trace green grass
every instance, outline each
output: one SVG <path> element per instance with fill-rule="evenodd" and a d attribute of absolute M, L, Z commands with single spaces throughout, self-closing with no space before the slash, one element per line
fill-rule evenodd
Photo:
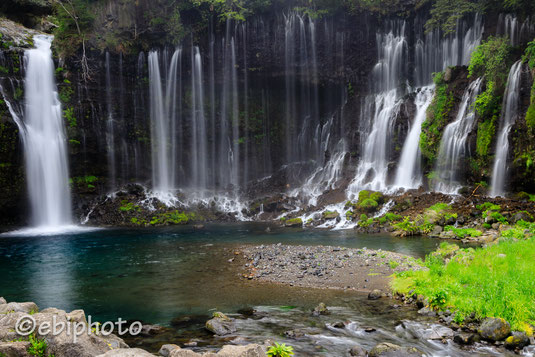
<path fill-rule="evenodd" d="M 453 226 L 445 226 L 444 229 L 446 231 L 451 231 L 459 238 L 464 238 L 468 236 L 473 237 L 478 237 L 482 235 L 482 232 L 473 228 L 457 228 Z"/>
<path fill-rule="evenodd" d="M 390 259 L 389 263 L 388 263 L 391 269 L 396 269 L 399 265 L 399 263 L 397 261 L 391 260 Z"/>
<path fill-rule="evenodd" d="M 465 316 L 475 313 L 477 318 L 494 317 L 502 317 L 511 324 L 513 330 L 525 331 L 529 334 L 533 333 L 531 325 L 535 325 L 535 279 L 535 240 L 531 238 L 515 241 L 506 239 L 498 244 L 485 248 L 471 249 L 460 249 L 456 255 L 446 264 L 437 256 L 429 255 L 424 262 L 429 270 L 400 272 L 395 274 L 391 284 L 393 291 L 408 294 L 412 289 L 414 294 L 421 294 L 430 300 L 430 305 L 439 308 L 448 308 L 456 311 L 456 321 L 463 321 Z"/>
<path fill-rule="evenodd" d="M 443 211 L 447 211 L 451 209 L 450 205 L 449 205 L 445 203 L 437 203 L 434 205 L 429 207 L 428 210 L 432 210 L 438 213 L 442 213 Z"/>

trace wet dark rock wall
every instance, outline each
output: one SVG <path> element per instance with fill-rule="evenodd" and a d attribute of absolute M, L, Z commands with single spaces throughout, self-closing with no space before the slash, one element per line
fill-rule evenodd
<path fill-rule="evenodd" d="M 135 9 L 131 3 L 111 0 L 104 4 L 100 3 L 94 29 L 101 34 L 99 41 L 90 43 L 88 50 L 90 81 L 82 81 L 79 56 L 57 59 L 57 83 L 65 114 L 69 149 L 69 161 L 75 212 L 87 211 L 88 202 L 127 183 L 138 182 L 151 186 L 151 144 L 147 55 L 149 50 L 159 50 L 164 62 L 169 60 L 176 45 L 183 48 L 182 72 L 185 92 L 184 104 L 187 108 L 191 75 L 191 52 L 193 46 L 199 46 L 205 75 L 205 92 L 209 87 L 207 80 L 210 63 L 210 42 L 215 42 L 215 92 L 221 91 L 225 83 L 221 70 L 223 57 L 221 44 L 230 31 L 236 37 L 240 111 L 244 111 L 244 98 L 248 99 L 249 118 L 260 117 L 262 128 L 269 127 L 269 133 L 257 133 L 251 128 L 247 149 L 241 150 L 240 160 L 248 163 L 249 173 L 243 182 L 249 182 L 250 189 L 243 188 L 249 197 L 285 190 L 287 183 L 294 187 L 311 170 L 305 165 L 282 173 L 279 168 L 288 163 L 284 139 L 285 96 L 287 70 L 285 66 L 285 10 L 249 19 L 245 25 L 219 23 L 214 20 L 179 43 L 170 42 L 166 34 L 155 28 L 142 16 L 150 2 L 142 1 Z M 345 173 L 349 180 L 358 158 L 361 146 L 359 128 L 360 115 L 363 96 L 370 92 L 369 74 L 377 61 L 376 32 L 387 29 L 390 22 L 365 13 L 354 15 L 342 13 L 315 21 L 319 120 L 323 124 L 334 116 L 332 144 L 344 137 L 348 143 Z M 0 223 L 23 223 L 26 204 L 21 143 L 16 138 L 16 129 L 4 103 L 1 107 L 1 136 L 8 135 L 0 151 L 0 170 L 1 188 L 4 192 Z M 415 111 L 413 96 L 407 96 L 397 115 L 391 148 L 391 166 L 395 165 Z M 422 8 L 418 13 L 407 16 L 408 72 L 404 74 L 408 83 L 414 84 L 414 49 L 417 34 L 421 34 L 428 9 Z M 181 170 L 185 176 L 189 168 L 189 139 L 186 134 L 179 154 L 185 163 Z M 467 83 L 466 72 L 461 72 L 454 86 L 456 106 Z M 251 183 L 270 174 L 277 176 L 269 186 Z M 109 154 L 112 143 L 114 148 L 115 168 L 111 173 Z M 531 145 L 519 135 L 515 139 L 515 146 L 524 147 Z M 13 64 L 5 63 L 11 72 L 0 74 L 0 78 L 13 77 Z M 297 83 L 311 84 L 309 79 L 294 73 Z M 513 174 L 515 183 L 525 181 L 526 175 Z M 113 142 L 109 142 L 109 125 L 111 121 L 114 132 Z M 182 129 L 188 133 L 190 123 L 185 119 Z M 522 123 L 518 122 L 517 132 L 522 132 Z M 302 124 L 307 118 L 299 118 L 297 122 Z M 246 72 L 248 85 L 244 90 Z M 5 56 L 13 51 L 4 49 Z M 195 26 L 190 18 L 188 26 Z M 474 146 L 475 139 L 471 137 L 470 142 Z M 328 159 L 330 150 L 323 155 Z M 484 37 L 494 32 L 486 31 Z M 490 15 L 488 21 L 496 21 Z"/>

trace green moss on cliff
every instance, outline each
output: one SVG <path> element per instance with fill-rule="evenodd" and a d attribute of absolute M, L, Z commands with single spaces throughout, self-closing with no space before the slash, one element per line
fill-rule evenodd
<path fill-rule="evenodd" d="M 427 117 L 422 126 L 422 131 L 420 137 L 420 141 L 419 145 L 423 155 L 431 165 L 436 159 L 442 135 L 443 129 L 447 123 L 449 114 L 453 108 L 454 99 L 453 92 L 448 88 L 448 84 L 444 80 L 444 72 L 435 73 L 434 80 L 436 86 L 435 95 L 431 104 L 427 112 Z"/>
<path fill-rule="evenodd" d="M 477 47 L 472 55 L 469 67 L 469 77 L 485 77 L 485 90 L 478 95 L 475 102 L 475 109 L 480 119 L 478 125 L 477 136 L 476 159 L 478 169 L 487 168 L 490 164 L 489 152 L 496 130 L 496 124 L 500 115 L 503 94 L 505 87 L 511 62 L 510 57 L 511 48 L 508 39 L 504 37 L 490 37 Z"/>
<path fill-rule="evenodd" d="M 492 141 L 495 134 L 495 116 L 493 118 L 480 123 L 478 125 L 477 135 L 476 150 L 478 156 L 483 159 L 487 158 Z"/>
<path fill-rule="evenodd" d="M 531 92 L 530 105 L 527 111 L 525 119 L 529 130 L 531 135 L 535 135 L 535 79 L 532 85 Z M 535 40 L 530 42 L 527 47 L 525 53 L 523 57 L 524 62 L 527 62 L 532 72 L 534 79 L 535 77 Z"/>

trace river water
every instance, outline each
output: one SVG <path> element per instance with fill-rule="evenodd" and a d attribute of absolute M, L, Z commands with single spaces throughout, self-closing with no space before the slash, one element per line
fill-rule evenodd
<path fill-rule="evenodd" d="M 435 249 L 441 241 L 424 238 L 396 238 L 378 235 L 359 235 L 352 231 L 294 230 L 268 226 L 261 224 L 242 223 L 210 225 L 198 230 L 188 226 L 147 229 L 105 229 L 76 234 L 37 236 L 0 236 L 0 295 L 11 301 L 35 301 L 40 308 L 55 307 L 67 310 L 82 309 L 96 321 L 115 320 L 119 318 L 169 326 L 167 332 L 150 338 L 126 340 L 131 346 L 137 345 L 156 352 L 162 343 L 175 343 L 198 339 L 198 349 L 212 348 L 228 343 L 228 339 L 214 338 L 203 330 L 204 323 L 214 311 L 222 311 L 237 318 L 238 334 L 248 342 L 262 342 L 267 339 L 285 342 L 295 347 L 300 355 L 342 356 L 356 343 L 369 349 L 379 342 L 387 341 L 406 346 L 415 346 L 429 355 L 496 355 L 500 353 L 485 346 L 463 352 L 455 346 L 421 338 L 421 332 L 432 327 L 433 320 L 425 321 L 411 307 L 394 307 L 396 300 L 368 301 L 364 294 L 351 291 L 310 289 L 253 282 L 241 278 L 241 264 L 227 261 L 237 246 L 244 244 L 284 244 L 331 245 L 358 248 L 383 249 L 420 257 Z M 331 311 L 329 316 L 311 317 L 310 310 L 320 302 L 325 302 Z M 305 334 L 298 340 L 284 338 L 283 332 L 296 328 Z M 247 308 L 255 308 L 261 315 L 248 317 L 238 313 Z M 346 322 L 346 328 L 332 328 L 332 324 L 338 321 Z M 376 332 L 364 332 L 364 327 L 374 327 Z M 182 321 L 171 328 L 172 319 Z"/>

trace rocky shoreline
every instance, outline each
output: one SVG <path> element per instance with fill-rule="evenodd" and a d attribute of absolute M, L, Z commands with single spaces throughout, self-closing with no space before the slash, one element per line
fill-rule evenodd
<path fill-rule="evenodd" d="M 290 286 L 313 287 L 332 289 L 344 289 L 368 292 L 368 300 L 388 298 L 400 301 L 402 305 L 413 306 L 418 309 L 418 315 L 437 320 L 440 324 L 427 338 L 441 340 L 444 344 L 451 340 L 460 346 L 470 346 L 480 342 L 519 353 L 526 347 L 535 344 L 535 340 L 524 332 L 512 331 L 508 322 L 500 318 L 477 319 L 474 314 L 460 324 L 455 321 L 455 313 L 448 311 L 437 311 L 430 307 L 429 301 L 422 296 L 414 294 L 392 294 L 388 278 L 395 272 L 426 269 L 413 258 L 400 254 L 380 250 L 358 249 L 324 246 L 292 246 L 277 244 L 273 245 L 249 246 L 242 247 L 234 254 L 242 254 L 245 261 L 243 278 L 263 282 L 276 283 Z M 381 351 L 387 351 L 385 355 L 413 356 L 421 355 L 420 351 L 407 349 L 387 343 L 377 347 Z M 328 314 L 328 307 L 321 303 L 313 312 L 317 314 Z M 356 349 L 354 355 L 361 356 L 383 355 L 373 351 L 368 354 Z"/>
<path fill-rule="evenodd" d="M 64 357 L 146 357 L 155 355 L 139 348 L 130 348 L 121 337 L 116 336 L 117 329 L 112 333 L 105 333 L 104 324 L 99 331 L 100 324 L 93 324 L 89 323 L 83 310 L 76 310 L 69 312 L 55 308 L 48 308 L 40 310 L 34 302 L 7 302 L 4 298 L 0 298 L 0 357 L 28 357 L 32 356 L 43 357 L 47 356 Z M 225 345 L 217 352 L 197 353 L 188 349 L 184 349 L 174 344 L 166 344 L 160 347 L 158 356 L 171 357 L 257 357 L 266 356 L 267 345 L 250 344 L 242 346 L 234 345 Z M 142 325 L 140 334 L 147 337 L 158 333 L 163 327 L 155 325 Z M 207 329 L 213 325 L 220 326 L 219 320 L 223 320 L 222 316 L 230 321 L 224 314 L 216 316 L 207 322 Z M 215 334 L 222 333 L 218 328 L 210 330 Z M 54 326 L 58 327 L 55 334 Z"/>
<path fill-rule="evenodd" d="M 234 254 L 243 254 L 244 264 L 244 278 L 261 282 L 267 282 L 285 284 L 292 286 L 323 288 L 345 289 L 369 292 L 375 290 L 380 290 L 386 295 L 389 290 L 388 283 L 390 274 L 409 269 L 422 269 L 414 257 L 382 250 L 361 249 L 327 246 L 302 246 L 284 245 L 280 244 L 254 246 L 243 246 Z"/>

